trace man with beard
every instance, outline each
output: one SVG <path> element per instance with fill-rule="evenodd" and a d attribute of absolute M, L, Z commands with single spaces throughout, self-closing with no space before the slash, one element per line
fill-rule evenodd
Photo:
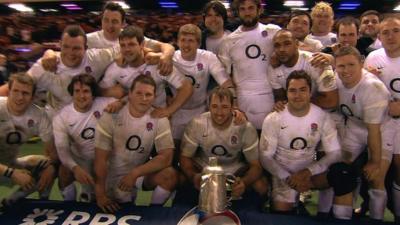
<path fill-rule="evenodd" d="M 123 98 L 135 78 L 141 74 L 151 75 L 157 84 L 156 91 L 156 99 L 154 103 L 157 108 L 151 112 L 153 116 L 162 117 L 169 117 L 182 106 L 191 95 L 193 88 L 189 81 L 174 67 L 172 73 L 167 76 L 162 76 L 156 65 L 149 65 L 145 63 L 144 54 L 144 39 L 143 32 L 140 28 L 133 26 L 127 26 L 120 34 L 119 40 L 121 51 L 121 57 L 118 59 L 108 67 L 102 80 L 99 85 L 107 92 L 117 86 L 122 86 L 124 90 L 120 91 L 122 95 L 117 94 L 105 95 L 107 96 L 119 98 Z M 167 107 L 165 88 L 167 83 L 177 90 L 175 97 Z"/>
<path fill-rule="evenodd" d="M 275 35 L 273 39 L 274 52 L 275 56 L 281 65 L 275 69 L 269 66 L 268 71 L 272 88 L 273 88 L 275 100 L 275 110 L 282 110 L 286 101 L 286 92 L 285 87 L 287 78 L 292 71 L 299 70 L 304 70 L 312 79 L 313 88 L 311 91 L 313 97 L 312 101 L 317 105 L 325 109 L 330 109 L 336 107 L 338 99 L 336 81 L 331 67 L 329 66 L 325 69 L 318 68 L 311 65 L 312 53 L 305 51 L 299 50 L 298 41 L 294 36 L 293 33 L 288 30 L 280 30 Z"/>
<path fill-rule="evenodd" d="M 361 37 L 368 37 L 373 39 L 374 41 L 369 47 L 368 51 L 370 52 L 377 49 L 382 48 L 382 44 L 378 37 L 379 28 L 380 20 L 380 13 L 374 10 L 368 10 L 363 13 L 360 17 L 360 24 L 359 33 Z"/>
<path fill-rule="evenodd" d="M 337 42 L 337 38 L 336 34 L 332 33 L 331 31 L 334 24 L 334 12 L 332 8 L 328 3 L 321 1 L 316 4 L 312 9 L 311 13 L 312 23 L 311 34 L 308 36 L 313 39 L 318 40 L 322 43 L 323 46 L 329 46 Z"/>
<path fill-rule="evenodd" d="M 257 129 L 261 129 L 262 123 L 265 117 L 272 109 L 274 104 L 273 99 L 272 89 L 268 81 L 267 68 L 269 64 L 269 60 L 273 50 L 272 45 L 272 37 L 280 28 L 275 25 L 266 25 L 259 23 L 259 17 L 262 12 L 261 0 L 233 0 L 232 7 L 237 13 L 242 23 L 240 27 L 224 39 L 220 48 L 218 56 L 224 65 L 227 72 L 232 74 L 234 82 L 236 86 L 238 105 L 241 110 L 245 112 L 249 120 Z"/>
<path fill-rule="evenodd" d="M 88 48 L 96 48 L 100 49 L 105 48 L 115 47 L 119 45 L 118 38 L 125 24 L 125 12 L 123 8 L 117 3 L 113 2 L 109 2 L 104 6 L 102 14 L 101 23 L 102 30 L 90 33 L 87 36 L 87 44 Z M 173 46 L 169 44 L 160 42 L 146 37 L 144 43 L 145 47 L 152 51 L 160 52 L 163 54 L 159 58 L 159 68 L 162 74 L 168 75 L 172 70 L 172 58 L 175 50 Z M 148 60 L 151 60 L 150 54 L 148 54 Z"/>
<path fill-rule="evenodd" d="M 400 63 L 400 19 L 396 17 L 387 17 L 380 23 L 378 36 L 382 43 L 383 47 L 384 48 L 373 51 L 365 60 L 364 67 L 370 69 L 375 70 L 377 72 L 377 77 L 384 82 L 391 95 L 391 100 L 389 104 L 389 116 L 383 128 L 383 139 L 395 142 L 385 148 L 393 148 L 393 164 L 395 168 L 395 176 L 392 188 L 392 191 L 394 203 L 394 213 L 396 217 L 396 221 L 400 223 L 400 118 L 400 87 L 399 83 L 400 77 L 398 74 Z"/>

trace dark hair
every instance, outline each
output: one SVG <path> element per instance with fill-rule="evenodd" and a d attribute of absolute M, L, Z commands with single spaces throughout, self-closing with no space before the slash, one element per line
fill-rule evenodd
<path fill-rule="evenodd" d="M 9 90 L 11 90 L 14 83 L 15 82 L 21 83 L 23 84 L 32 86 L 32 96 L 33 96 L 36 90 L 36 83 L 33 78 L 26 73 L 22 72 L 18 72 L 20 73 L 15 73 L 10 76 L 8 84 Z"/>
<path fill-rule="evenodd" d="M 78 25 L 67 25 L 63 31 L 62 36 L 63 38 L 64 34 L 68 34 L 69 36 L 74 38 L 77 37 L 82 36 L 84 39 L 84 43 L 85 49 L 87 44 L 87 39 L 85 31 Z"/>
<path fill-rule="evenodd" d="M 363 12 L 360 17 L 360 20 L 362 20 L 362 18 L 369 15 L 373 15 L 377 16 L 380 21 L 382 19 L 380 13 L 378 11 L 374 10 L 368 10 L 364 12 Z"/>
<path fill-rule="evenodd" d="M 351 46 L 344 46 L 342 47 L 341 47 L 337 50 L 334 53 L 335 58 L 336 58 L 348 55 L 352 55 L 355 56 L 361 63 L 363 60 L 363 58 L 360 53 L 357 49 Z"/>
<path fill-rule="evenodd" d="M 286 81 L 286 91 L 288 91 L 290 81 L 293 80 L 304 79 L 309 87 L 310 92 L 312 88 L 312 81 L 310 76 L 303 70 L 295 70 L 290 73 Z"/>
<path fill-rule="evenodd" d="M 126 26 L 121 32 L 119 36 L 119 40 L 123 39 L 124 38 L 136 38 L 139 44 L 140 44 L 143 42 L 144 38 L 143 30 L 139 27 L 135 26 Z"/>
<path fill-rule="evenodd" d="M 121 15 L 121 21 L 124 22 L 125 18 L 125 14 L 126 14 L 124 10 L 118 3 L 112 2 L 108 2 L 104 5 L 103 10 L 103 15 L 106 10 L 113 11 L 118 11 Z"/>
<path fill-rule="evenodd" d="M 220 100 L 224 99 L 225 97 L 227 98 L 233 107 L 234 97 L 231 91 L 227 88 L 217 86 L 217 87 L 213 89 L 209 96 L 209 104 L 211 104 L 211 100 L 213 96 L 217 96 Z"/>
<path fill-rule="evenodd" d="M 73 77 L 67 88 L 68 91 L 71 96 L 73 96 L 74 90 L 74 86 L 76 83 L 80 83 L 81 85 L 85 85 L 89 86 L 91 90 L 92 96 L 99 96 L 100 93 L 98 84 L 97 83 L 94 77 L 88 74 L 83 73 L 85 74 L 80 74 Z"/>
<path fill-rule="evenodd" d="M 154 88 L 154 93 L 156 93 L 156 83 L 152 77 L 148 75 L 142 74 L 141 74 L 135 78 L 132 83 L 130 87 L 130 91 L 134 91 L 133 90 L 137 82 L 138 83 L 147 84 L 153 86 Z"/>
<path fill-rule="evenodd" d="M 233 0 L 231 4 L 231 8 L 238 16 L 239 7 L 242 3 L 246 1 L 247 0 Z M 256 4 L 257 8 L 257 9 L 261 9 L 262 8 L 261 5 L 261 0 L 251 0 Z"/>
<path fill-rule="evenodd" d="M 351 16 L 348 16 L 344 17 L 338 20 L 336 24 L 336 30 L 339 35 L 339 29 L 340 25 L 350 25 L 354 24 L 356 28 L 357 33 L 358 33 L 360 24 L 358 19 L 355 18 Z"/>
<path fill-rule="evenodd" d="M 217 15 L 221 16 L 224 22 L 224 25 L 227 21 L 227 11 L 225 7 L 221 2 L 216 0 L 211 0 L 213 1 L 208 2 L 205 6 L 203 10 L 203 18 L 205 19 L 206 16 L 209 10 L 212 9 L 216 12 Z"/>
<path fill-rule="evenodd" d="M 305 11 L 297 10 L 293 11 L 292 11 L 290 15 L 289 22 L 294 18 L 299 16 L 303 16 L 303 15 L 307 17 L 309 21 L 309 27 L 311 30 L 312 24 L 312 19 L 309 13 Z"/>

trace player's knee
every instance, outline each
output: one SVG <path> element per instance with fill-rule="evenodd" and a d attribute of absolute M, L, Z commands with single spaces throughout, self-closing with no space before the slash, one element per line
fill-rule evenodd
<path fill-rule="evenodd" d="M 262 196 L 263 196 L 267 195 L 268 191 L 268 182 L 266 178 L 265 177 L 261 177 L 261 178 L 255 181 L 252 186 L 255 191 Z"/>
<path fill-rule="evenodd" d="M 340 162 L 342 163 L 336 163 L 330 166 L 327 175 L 327 179 L 329 184 L 334 190 L 335 195 L 337 196 L 341 196 L 347 194 L 351 192 L 356 188 L 357 184 L 357 177 L 356 173 L 354 169 L 351 165 L 344 163 Z"/>
<path fill-rule="evenodd" d="M 175 189 L 178 182 L 179 176 L 178 172 L 172 167 L 167 167 L 159 172 L 156 178 L 156 183 L 164 188 L 168 190 L 173 190 Z"/>

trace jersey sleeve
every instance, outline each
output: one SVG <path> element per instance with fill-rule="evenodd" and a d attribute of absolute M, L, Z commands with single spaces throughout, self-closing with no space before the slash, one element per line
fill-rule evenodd
<path fill-rule="evenodd" d="M 227 74 L 223 65 L 216 55 L 215 54 L 211 52 L 207 52 L 208 54 L 208 60 L 210 72 L 213 77 L 219 85 L 221 85 L 226 82 L 229 78 L 229 75 Z"/>
<path fill-rule="evenodd" d="M 279 133 L 280 125 L 280 121 L 278 113 L 275 112 L 268 115 L 265 120 L 262 127 L 262 131 L 260 139 L 259 150 L 260 161 L 263 167 L 268 171 L 275 176 L 281 178 L 279 179 L 284 179 L 290 176 L 290 173 L 279 164 L 274 158 L 274 156 L 277 150 L 278 144 Z"/>
<path fill-rule="evenodd" d="M 193 118 L 190 122 L 186 127 L 183 136 L 181 146 L 181 154 L 186 157 L 192 158 L 195 154 L 198 147 L 200 143 L 200 141 L 197 137 L 197 133 L 201 130 L 198 123 L 197 122 L 197 118 Z"/>
<path fill-rule="evenodd" d="M 248 162 L 251 162 L 255 160 L 259 161 L 259 153 L 258 149 L 259 145 L 259 140 L 257 132 L 255 128 L 248 122 L 246 125 L 243 135 L 243 144 L 244 142 L 243 149 L 243 153 L 245 157 Z"/>
<path fill-rule="evenodd" d="M 41 110 L 41 113 L 39 125 L 39 135 L 41 139 L 43 142 L 47 142 L 51 141 L 53 137 L 53 133 L 52 126 L 51 122 L 48 116 L 44 111 L 45 110 Z"/>
<path fill-rule="evenodd" d="M 278 76 L 277 71 L 278 73 L 278 69 L 274 69 L 271 65 L 268 65 L 267 72 L 267 77 L 270 83 L 272 88 L 278 90 L 276 89 L 280 89 L 284 88 L 285 89 L 280 83 L 277 77 Z"/>
<path fill-rule="evenodd" d="M 170 124 L 169 120 L 165 117 L 163 118 L 158 119 L 157 130 L 155 138 L 155 147 L 157 151 L 158 152 L 164 149 L 174 149 L 174 144 L 171 131 Z"/>
<path fill-rule="evenodd" d="M 178 89 L 182 86 L 185 79 L 186 79 L 184 75 L 177 69 L 176 69 L 174 65 L 172 73 L 170 75 L 166 76 L 159 75 L 159 77 L 163 80 L 165 80 L 168 84 L 172 86 L 173 88 Z"/>
<path fill-rule="evenodd" d="M 386 114 L 389 102 L 390 96 L 389 92 L 383 83 L 378 80 L 370 82 L 372 83 L 369 86 L 369 90 L 366 91 L 367 95 L 364 95 L 365 101 L 363 101 L 363 113 L 364 117 L 363 122 L 371 124 L 378 124 L 382 122 Z"/>
<path fill-rule="evenodd" d="M 98 148 L 108 151 L 111 151 L 113 147 L 113 131 L 114 127 L 113 124 L 114 122 L 112 118 L 113 115 L 108 113 L 104 112 L 100 119 L 99 118 L 98 122 L 96 126 L 95 139 L 95 147 Z"/>
<path fill-rule="evenodd" d="M 113 63 L 107 68 L 103 77 L 99 84 L 100 87 L 103 88 L 109 88 L 113 86 L 117 83 L 116 76 L 117 75 L 115 69 L 118 66 L 114 63 Z"/>
<path fill-rule="evenodd" d="M 54 117 L 53 122 L 53 130 L 55 142 L 57 153 L 62 164 L 71 170 L 77 165 L 77 164 L 73 158 L 72 158 L 70 146 L 70 140 L 65 122 L 66 121 L 63 121 L 61 113 L 60 113 Z"/>
<path fill-rule="evenodd" d="M 233 73 L 232 72 L 232 59 L 230 56 L 230 51 L 229 53 L 230 48 L 229 43 L 229 38 L 225 38 L 221 43 L 218 52 L 218 57 L 221 62 L 225 68 L 226 72 L 229 74 Z"/>

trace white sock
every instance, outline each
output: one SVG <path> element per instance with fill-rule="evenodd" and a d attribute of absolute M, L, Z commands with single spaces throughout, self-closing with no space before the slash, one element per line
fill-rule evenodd
<path fill-rule="evenodd" d="M 396 216 L 400 217 L 400 185 L 399 185 L 395 182 L 393 182 L 392 190 L 393 200 L 394 209 Z"/>
<path fill-rule="evenodd" d="M 370 214 L 370 218 L 378 220 L 383 220 L 385 208 L 386 208 L 387 199 L 387 195 L 386 190 L 373 189 L 369 189 L 368 192 L 370 198 L 369 207 Z"/>
<path fill-rule="evenodd" d="M 318 210 L 318 212 L 327 213 L 329 213 L 332 207 L 334 197 L 334 193 L 333 188 L 327 188 L 329 189 L 321 190 L 319 191 Z"/>
<path fill-rule="evenodd" d="M 343 205 L 339 205 L 333 204 L 333 214 L 335 218 L 345 220 L 350 220 L 352 217 L 353 210 L 352 206 Z"/>
<path fill-rule="evenodd" d="M 76 197 L 77 193 L 76 188 L 73 182 L 72 184 L 71 184 L 67 186 L 63 189 L 61 191 L 62 196 L 65 202 L 66 201 L 76 201 Z"/>
<path fill-rule="evenodd" d="M 171 192 L 159 186 L 157 186 L 154 191 L 153 191 L 151 200 L 151 204 L 156 204 L 160 205 L 165 203 L 167 201 L 171 194 Z"/>
<path fill-rule="evenodd" d="M 142 190 L 143 188 L 144 176 L 140 176 L 142 177 L 138 177 L 136 180 L 136 181 L 135 185 L 138 190 Z"/>

